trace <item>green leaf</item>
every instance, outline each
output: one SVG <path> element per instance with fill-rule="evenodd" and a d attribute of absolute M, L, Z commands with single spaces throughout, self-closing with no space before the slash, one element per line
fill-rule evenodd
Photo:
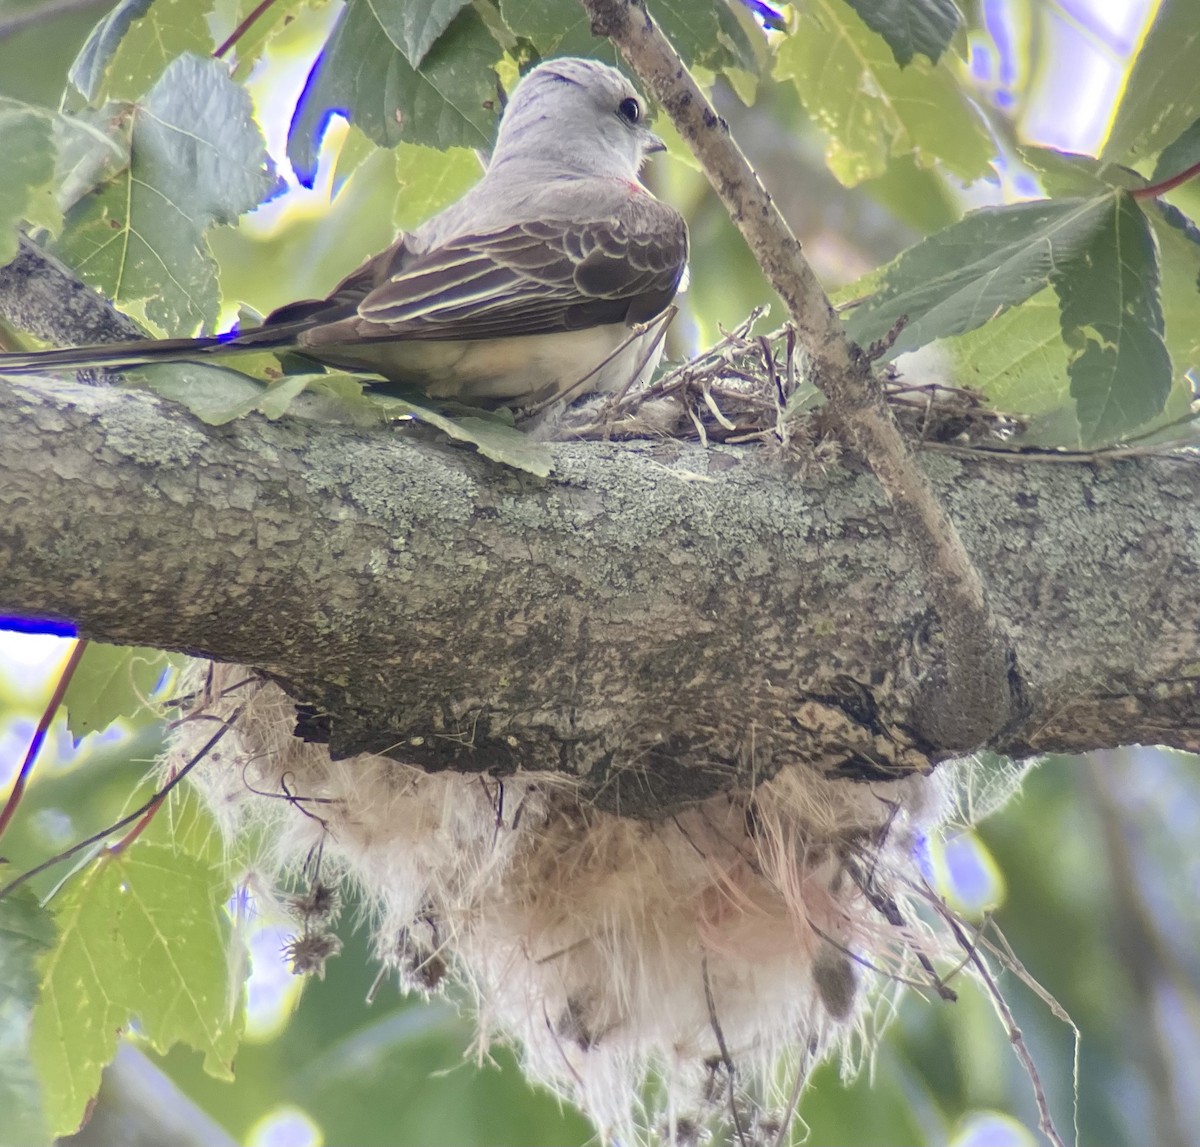
<path fill-rule="evenodd" d="M 1159 156 L 1150 183 L 1156 184 L 1168 180 L 1200 163 L 1200 119 L 1197 119 L 1175 140 L 1166 147 Z"/>
<path fill-rule="evenodd" d="M 935 65 L 963 19 L 953 0 L 846 0 L 867 25 L 887 42 L 897 63 L 902 66 L 909 64 L 916 53 L 925 54 Z"/>
<path fill-rule="evenodd" d="M 530 41 L 543 59 L 559 55 L 580 55 L 604 59 L 611 64 L 616 62 L 615 52 L 607 40 L 593 36 L 590 29 L 590 20 L 577 0 L 500 0 L 500 11 L 506 24 L 513 33 Z"/>
<path fill-rule="evenodd" d="M 918 348 L 936 339 L 972 330 L 1045 288 L 1068 261 L 1076 258 L 1104 222 L 1110 196 L 1040 201 L 980 209 L 904 252 L 885 272 L 880 289 L 869 301 L 849 313 L 846 324 L 848 336 L 865 346 L 883 337 L 902 315 L 909 319 L 887 357 Z"/>
<path fill-rule="evenodd" d="M 1047 194 L 1054 197 L 1091 196 L 1104 192 L 1113 186 L 1108 177 L 1120 171 L 1091 156 L 1041 147 L 1028 146 L 1017 148 L 1021 160 L 1037 174 Z M 1134 187 L 1141 182 L 1140 177 L 1131 172 Z"/>
<path fill-rule="evenodd" d="M 247 93 L 229 79 L 225 64 L 188 56 L 174 60 L 146 98 L 132 106 L 131 166 L 76 204 L 53 251 L 118 305 L 130 310 L 144 304 L 147 319 L 168 334 L 190 334 L 215 322 L 219 300 L 214 264 L 204 234 L 215 223 L 233 223 L 239 214 L 256 205 L 273 186 L 273 177 Z"/>
<path fill-rule="evenodd" d="M 724 0 L 649 0 L 648 9 L 670 41 L 689 66 L 700 65 L 712 66 L 729 58 L 719 38 L 721 29 L 716 9 Z"/>
<path fill-rule="evenodd" d="M 1053 289 L 1047 287 L 1018 307 L 1011 308 L 983 326 L 945 341 L 942 345 L 953 363 L 951 375 L 957 383 L 984 394 L 995 409 L 1030 419 L 1032 428 L 1022 436 L 1022 444 L 1073 448 L 1082 447 L 1067 371 L 1068 353 L 1062 338 L 1059 304 Z"/>
<path fill-rule="evenodd" d="M 104 99 L 130 101 L 138 99 L 152 88 L 175 59 L 189 53 L 202 57 L 211 55 L 214 45 L 206 17 L 211 5 L 203 0 L 155 0 L 145 15 L 133 21 L 120 39 L 96 95 Z"/>
<path fill-rule="evenodd" d="M 231 1065 L 241 1034 L 240 984 L 230 982 L 226 952 L 231 935 L 223 905 L 228 891 L 217 869 L 165 846 L 143 841 L 119 855 L 105 854 L 72 881 L 53 903 L 60 941 L 42 960 L 42 994 L 33 1016 L 32 1049 L 43 1091 L 48 1121 L 56 1135 L 75 1131 L 99 1085 L 102 1067 L 113 1058 L 121 1031 L 136 1017 L 140 1033 L 157 1051 L 164 1052 L 180 1041 L 204 1053 L 206 1070 L 222 1078 L 232 1078 Z"/>
<path fill-rule="evenodd" d="M 1195 65 L 1200 53 L 1200 26 L 1194 5 L 1182 0 L 1164 0 L 1135 60 L 1123 90 L 1102 155 L 1105 160 L 1130 160 L 1154 154 L 1181 134 L 1200 114 L 1200 72 Z"/>
<path fill-rule="evenodd" d="M 312 421 L 345 423 L 366 427 L 379 427 L 387 418 L 387 413 L 369 391 L 369 381 L 341 373 L 290 373 L 268 384 L 236 369 L 210 363 L 176 362 L 138 368 L 139 377 L 146 388 L 183 406 L 207 425 L 221 426 L 257 411 L 272 421 L 289 414 Z"/>
<path fill-rule="evenodd" d="M 93 189 L 118 175 L 130 163 L 130 126 L 127 105 L 106 104 L 102 109 L 84 109 L 76 115 L 59 115 L 55 117 L 54 126 L 57 154 L 54 182 L 58 205 L 64 213 Z"/>
<path fill-rule="evenodd" d="M 395 170 L 398 188 L 393 219 L 398 230 L 409 230 L 461 197 L 483 174 L 476 152 L 463 148 L 451 148 L 443 151 L 415 144 L 400 143 L 395 147 Z"/>
<path fill-rule="evenodd" d="M 1073 265 L 1055 277 L 1055 287 L 1060 299 L 1063 337 L 1071 351 L 1068 368 L 1084 445 L 1113 442 L 1146 423 L 1162 410 L 1171 388 L 1172 364 L 1163 337 L 1164 326 L 1160 300 L 1157 250 L 1149 223 L 1135 201 L 1127 193 L 1118 193 L 1105 200 L 1106 215 Z"/>
<path fill-rule="evenodd" d="M 301 181 L 311 186 L 324 129 L 332 113 L 343 113 L 378 145 L 388 147 L 402 141 L 438 147 L 490 147 L 495 124 L 496 82 L 494 68 L 501 51 L 474 9 L 463 9 L 426 55 L 419 70 L 410 65 L 400 44 L 393 42 L 369 0 L 349 0 L 309 77 L 289 129 L 288 155 Z"/>
<path fill-rule="evenodd" d="M 1177 381 L 1187 370 L 1200 368 L 1200 230 L 1185 216 L 1169 204 L 1156 201 L 1146 209 L 1160 251 L 1161 289 L 1167 347 L 1173 362 Z"/>
<path fill-rule="evenodd" d="M 939 161 L 966 182 L 986 175 L 995 149 L 980 115 L 947 66 L 934 67 L 920 59 L 901 70 L 886 44 L 839 0 L 810 0 L 802 9 L 796 30 L 779 45 L 774 72 L 778 78 L 792 80 L 808 112 L 829 138 L 825 156 L 833 173 L 847 186 L 882 175 L 891 159 L 910 154 L 923 167 Z"/>
<path fill-rule="evenodd" d="M 312 375 L 287 376 L 270 386 L 238 370 L 210 363 L 178 362 L 139 367 L 137 373 L 148 389 L 185 407 L 207 425 L 220 426 L 259 410 L 273 420 L 281 416 L 297 395 L 303 391 Z"/>
<path fill-rule="evenodd" d="M 402 50 L 409 64 L 414 68 L 418 68 L 433 45 L 446 31 L 454 19 L 472 0 L 401 0 L 388 4 L 378 4 L 373 10 L 391 41 Z"/>
<path fill-rule="evenodd" d="M 44 110 L 25 106 L 14 100 L 0 98 L 0 138 L 4 141 L 5 161 L 0 167 L 0 267 L 15 258 L 18 249 L 17 227 L 32 216 L 41 216 L 52 203 L 47 191 L 54 174 L 55 152 L 51 119 Z"/>
<path fill-rule="evenodd" d="M 179 659 L 161 651 L 149 648 L 116 646 L 90 642 L 68 686 L 64 699 L 68 729 L 76 742 L 93 731 L 102 731 L 119 718 L 133 720 L 149 711 L 152 719 L 158 715 L 146 704 L 166 670 L 179 663 Z"/>
<path fill-rule="evenodd" d="M 379 395 L 374 399 L 393 417 L 408 416 L 436 427 L 453 439 L 474 445 L 485 456 L 492 460 L 546 478 L 552 470 L 552 460 L 548 446 L 514 427 L 498 415 L 468 413 L 452 417 L 439 410 L 389 395 Z"/>
<path fill-rule="evenodd" d="M 237 59 L 233 77 L 243 83 L 253 67 L 277 37 L 292 25 L 298 16 L 306 9 L 316 9 L 326 5 L 329 0 L 275 0 L 266 10 L 257 13 L 254 20 L 238 39 L 236 44 L 225 57 Z M 260 0 L 239 0 L 231 18 L 214 32 L 222 42 L 260 5 Z"/>
<path fill-rule="evenodd" d="M 754 51 L 749 39 L 721 0 L 650 0 L 649 11 L 688 65 L 721 68 L 735 63 L 749 68 L 755 64 Z M 500 0 L 501 15 L 513 33 L 528 40 L 543 59 L 561 55 L 580 55 L 620 64 L 615 51 L 606 39 L 592 35 L 589 18 L 577 0 Z"/>
<path fill-rule="evenodd" d="M 98 97 L 105 73 L 124 35 L 135 20 L 143 17 L 150 8 L 152 0 L 122 0 L 117 6 L 99 21 L 80 50 L 69 72 L 69 79 L 89 102 Z"/>
<path fill-rule="evenodd" d="M 0 901 L 0 1112 L 0 1147 L 35 1147 L 49 1140 L 42 1110 L 41 1091 L 29 1049 L 31 1017 L 37 1000 L 39 979 L 36 962 L 54 943 L 54 922 L 28 888 L 21 888 Z"/>

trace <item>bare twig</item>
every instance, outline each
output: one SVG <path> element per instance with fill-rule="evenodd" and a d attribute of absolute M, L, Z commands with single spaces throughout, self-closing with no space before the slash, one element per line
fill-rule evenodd
<path fill-rule="evenodd" d="M 849 341 L 798 242 L 712 106 L 649 15 L 642 0 L 581 0 L 595 34 L 607 36 L 667 113 L 692 150 L 773 287 L 781 294 L 808 354 L 813 381 L 824 392 L 847 440 L 869 463 L 886 494 L 910 544 L 915 549 L 946 637 L 945 674 L 930 686 L 934 726 L 921 731 L 944 744 L 969 749 L 993 740 L 1018 717 L 1023 707 L 1012 651 L 989 607 L 981 580 L 956 530 L 890 416 L 866 353 Z"/>
<path fill-rule="evenodd" d="M 88 645 L 87 639 L 77 639 L 59 676 L 53 691 L 36 728 L 10 793 L 0 813 L 0 837 L 2 837 L 18 807 L 51 723 L 61 704 L 74 673 Z"/>

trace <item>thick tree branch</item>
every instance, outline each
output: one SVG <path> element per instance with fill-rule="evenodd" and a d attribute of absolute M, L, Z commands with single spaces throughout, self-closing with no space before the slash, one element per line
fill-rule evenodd
<path fill-rule="evenodd" d="M 0 267 L 0 317 L 22 331 L 53 345 L 77 345 L 119 341 L 144 337 L 146 333 L 94 290 L 84 284 L 56 259 L 22 234 L 18 254 L 10 264 Z"/>
<path fill-rule="evenodd" d="M 851 446 L 868 462 L 891 503 L 907 543 L 918 555 L 930 599 L 947 638 L 945 677 L 931 685 L 929 716 L 940 737 L 966 751 L 989 741 L 1021 716 L 1023 700 L 1011 648 L 988 602 L 982 581 L 955 527 L 906 444 L 888 410 L 865 353 L 848 340 L 798 242 L 737 145 L 675 51 L 652 20 L 642 0 L 580 0 L 596 34 L 609 37 L 642 82 L 664 108 L 692 150 L 773 287 L 783 299 L 807 353 L 814 382 L 822 389 Z"/>
<path fill-rule="evenodd" d="M 253 417 L 214 429 L 149 393 L 29 380 L 0 385 L 0 610 L 71 618 L 97 639 L 186 650 L 258 666 L 319 710 L 334 753 L 382 749 L 432 768 L 557 768 L 583 778 L 608 806 L 649 814 L 802 760 L 828 773 L 862 779 L 927 767 L 958 748 L 930 733 L 928 682 L 945 676 L 945 656 L 917 567 L 869 477 L 838 472 L 806 481 L 759 451 L 678 443 L 556 446 L 553 479 L 537 481 L 416 431 L 377 431 Z M 973 558 L 992 573 L 996 605 L 1028 672 L 1029 717 L 993 746 L 1014 755 L 1086 749 L 1141 740 L 1200 750 L 1200 605 L 1193 590 L 1200 559 L 1200 466 L 1147 458 L 1100 467 L 1019 465 L 938 456 L 924 470 L 961 525 Z"/>

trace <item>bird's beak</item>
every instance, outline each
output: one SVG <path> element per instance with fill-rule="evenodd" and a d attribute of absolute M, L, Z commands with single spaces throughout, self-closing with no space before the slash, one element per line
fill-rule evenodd
<path fill-rule="evenodd" d="M 646 143 L 643 151 L 647 155 L 667 151 L 667 144 L 656 133 L 648 132 L 646 136 Z"/>

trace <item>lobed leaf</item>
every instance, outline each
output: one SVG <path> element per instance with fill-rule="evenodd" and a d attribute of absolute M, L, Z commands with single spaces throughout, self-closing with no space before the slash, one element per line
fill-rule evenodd
<path fill-rule="evenodd" d="M 230 79 L 223 62 L 184 56 L 173 61 L 146 97 L 131 107 L 131 164 L 113 179 L 82 199 L 69 213 L 63 235 L 55 245 L 55 252 L 116 304 L 130 310 L 144 304 L 147 319 L 168 334 L 190 334 L 215 322 L 219 300 L 215 266 L 204 235 L 214 223 L 232 223 L 241 213 L 256 205 L 273 188 L 273 176 L 248 94 Z"/>
<path fill-rule="evenodd" d="M 68 730 L 77 742 L 90 732 L 102 731 L 119 718 L 135 720 L 148 710 L 147 702 L 167 670 L 179 660 L 162 651 L 148 648 L 116 646 L 92 642 L 88 646 L 68 686 L 64 699 Z"/>
<path fill-rule="evenodd" d="M 1168 0 L 1159 6 L 1154 22 L 1140 48 L 1124 86 L 1102 154 L 1105 161 L 1128 161 L 1153 154 L 1177 137 L 1200 115 L 1200 70 L 1195 66 L 1200 53 L 1200 24 L 1197 20 L 1194 6 L 1181 0 Z"/>
<path fill-rule="evenodd" d="M 89 102 L 97 99 L 108 67 L 124 36 L 134 21 L 144 16 L 150 9 L 152 0 L 119 0 L 118 4 L 98 22 L 80 50 L 69 71 L 69 80 Z"/>
<path fill-rule="evenodd" d="M 336 25 L 310 73 L 289 128 L 287 153 L 301 182 L 311 186 L 326 125 L 333 113 L 343 114 L 379 146 L 390 147 L 399 142 L 424 144 L 442 149 L 453 146 L 490 148 L 496 117 L 496 79 L 494 69 L 501 51 L 474 8 L 464 8 L 423 58 L 419 69 L 411 66 L 402 47 L 393 40 L 370 0 L 351 0 L 339 15 Z"/>
<path fill-rule="evenodd" d="M 134 101 L 145 95 L 160 79 L 168 67 L 178 58 L 188 53 L 208 57 L 215 47 L 207 20 L 212 0 L 155 0 L 148 10 L 130 23 L 117 43 L 93 97 L 107 100 Z"/>
<path fill-rule="evenodd" d="M 910 154 L 923 167 L 939 161 L 965 181 L 986 175 L 995 149 L 980 115 L 946 66 L 936 68 L 919 59 L 901 70 L 889 49 L 841 0 L 812 0 L 803 7 L 796 29 L 778 47 L 775 76 L 792 80 L 808 112 L 829 138 L 825 155 L 832 172 L 847 186 L 882 175 L 891 159 Z"/>
<path fill-rule="evenodd" d="M 1117 440 L 1160 413 L 1171 389 L 1172 363 L 1163 338 L 1164 326 L 1160 299 L 1157 251 L 1150 225 L 1137 203 L 1125 192 L 1102 199 L 1106 213 L 1071 266 L 1055 276 L 1055 287 L 1060 301 L 1063 338 L 1070 350 L 1068 367 L 1083 443 L 1088 446 Z"/>
<path fill-rule="evenodd" d="M 1071 405 L 1067 367 L 1067 349 L 1062 340 L 1058 301 L 1052 288 L 1045 287 L 1020 306 L 1008 310 L 991 322 L 947 341 L 944 346 L 953 364 L 952 376 L 956 382 L 983 393 L 999 411 L 1021 415 L 1040 415 Z M 1081 446 L 1077 431 L 1067 440 L 1055 444 L 1070 447 Z"/>
<path fill-rule="evenodd" d="M 868 26 L 887 42 L 897 63 L 903 67 L 910 63 L 916 53 L 924 54 L 935 65 L 941 54 L 948 46 L 962 21 L 962 16 L 953 0 L 845 0 Z"/>
<path fill-rule="evenodd" d="M 102 1068 L 112 1059 L 121 1033 L 136 1018 L 140 1034 L 160 1053 L 181 1041 L 203 1052 L 208 1072 L 231 1079 L 231 1062 L 241 1036 L 240 984 L 230 983 L 226 951 L 230 936 L 224 905 L 227 889 L 215 868 L 166 846 L 143 841 L 120 855 L 105 854 L 71 882 L 53 903 L 59 941 L 43 958 L 41 997 L 33 1013 L 32 1053 L 42 1085 L 47 1119 L 55 1135 L 75 1131 L 99 1085 Z"/>
<path fill-rule="evenodd" d="M 864 346 L 884 337 L 902 315 L 909 320 L 889 352 L 889 357 L 924 346 L 932 340 L 973 330 L 1046 287 L 1065 264 L 1077 257 L 1103 222 L 1109 197 L 1044 200 L 1001 207 L 982 208 L 904 252 L 884 273 L 881 286 L 868 302 L 850 312 L 846 322 L 848 336 Z"/>

